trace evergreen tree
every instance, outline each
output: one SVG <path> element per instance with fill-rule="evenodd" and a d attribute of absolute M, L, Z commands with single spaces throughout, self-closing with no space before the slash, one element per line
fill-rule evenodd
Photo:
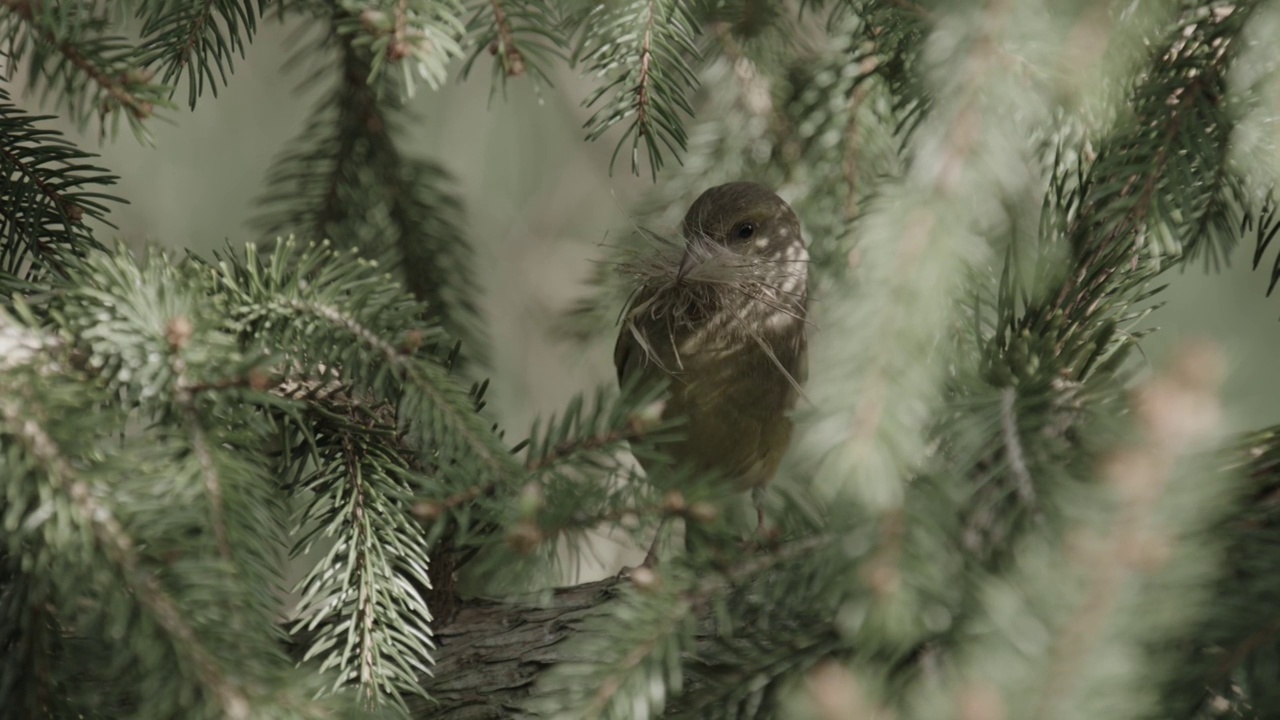
<path fill-rule="evenodd" d="M 1134 356 L 1170 269 L 1227 261 L 1242 241 L 1280 282 L 1274 189 L 1280 157 L 1270 131 L 1279 101 L 1276 3 L 1206 0 L 1135 3 L 968 0 L 137 0 L 127 3 L 0 0 L 0 36 L 9 73 L 26 72 L 31 98 L 0 97 L 0 717 L 26 718 L 546 717 L 551 718 L 1280 718 L 1280 430 L 1226 435 L 1216 394 L 1223 360 L 1211 346 L 1188 344 L 1167 368 L 1143 373 Z M 701 189 L 743 177 L 771 184 L 797 209 L 810 241 L 814 354 L 792 449 L 767 498 L 768 529 L 744 544 L 717 480 L 663 462 L 661 447 L 681 426 L 654 419 L 654 387 L 603 388 L 528 430 L 497 429 L 486 413 L 485 342 L 456 182 L 439 164 L 414 155 L 402 139 L 403 99 L 488 63 L 496 91 L 514 82 L 549 83 L 567 65 L 595 79 L 585 140 L 614 143 L 615 168 L 655 178 L 647 208 L 670 228 Z M 192 107 L 225 86 L 260 24 L 278 15 L 312 30 L 298 57 L 329 90 L 268 181 L 259 243 L 247 238 L 210 257 L 134 254 L 108 237 L 115 177 L 30 109 L 39 102 L 108 139 L 125 124 L 141 141 L 183 92 Z M 642 545 L 674 517 L 708 541 L 618 578 L 553 589 L 554 564 L 593 528 L 614 527 Z M 569 324 L 581 337 L 612 333 L 630 288 L 609 262 Z M 292 557 L 310 566 L 296 587 L 283 584 Z M 639 232 L 612 259 L 645 247 Z"/>

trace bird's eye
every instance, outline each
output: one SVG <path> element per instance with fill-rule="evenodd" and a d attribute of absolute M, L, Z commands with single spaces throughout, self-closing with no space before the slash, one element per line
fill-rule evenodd
<path fill-rule="evenodd" d="M 753 223 L 747 222 L 748 223 L 743 223 L 736 228 L 735 234 L 738 239 L 745 240 L 751 238 L 754 234 L 756 229 Z"/>

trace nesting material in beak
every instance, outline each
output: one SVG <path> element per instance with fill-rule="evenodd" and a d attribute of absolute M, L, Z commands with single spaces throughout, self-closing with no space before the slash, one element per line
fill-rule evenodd
<path fill-rule="evenodd" d="M 703 240 L 696 236 L 687 241 L 683 255 L 675 277 L 677 283 L 682 282 L 689 272 L 695 268 L 708 254 L 702 246 Z"/>

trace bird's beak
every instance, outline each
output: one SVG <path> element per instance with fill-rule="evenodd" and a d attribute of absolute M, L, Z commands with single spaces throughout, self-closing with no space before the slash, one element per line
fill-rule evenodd
<path fill-rule="evenodd" d="M 691 237 L 687 240 L 685 249 L 676 277 L 676 282 L 682 282 L 689 272 L 700 263 L 702 254 L 699 247 L 702 241 L 697 235 Z"/>

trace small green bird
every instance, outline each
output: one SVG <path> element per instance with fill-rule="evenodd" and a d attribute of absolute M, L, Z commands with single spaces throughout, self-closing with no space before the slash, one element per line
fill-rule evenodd
<path fill-rule="evenodd" d="M 662 418 L 683 418 L 682 438 L 665 448 L 676 461 L 697 470 L 717 472 L 735 480 L 738 490 L 753 489 L 759 524 L 763 525 L 762 497 L 764 485 L 773 477 L 789 444 L 793 425 L 789 417 L 807 375 L 807 304 L 808 256 L 797 217 L 791 207 L 766 186 L 749 182 L 735 182 L 711 188 L 697 198 L 682 221 L 684 244 L 625 267 L 638 281 L 623 318 L 614 356 L 620 384 L 665 376 L 670 378 Z M 644 563 L 649 566 L 655 560 L 656 538 Z"/>

